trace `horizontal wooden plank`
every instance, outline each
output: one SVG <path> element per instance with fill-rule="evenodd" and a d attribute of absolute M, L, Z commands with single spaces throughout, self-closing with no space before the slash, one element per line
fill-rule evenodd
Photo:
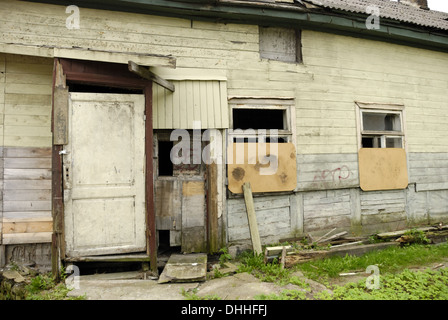
<path fill-rule="evenodd" d="M 51 211 L 13 211 L 9 212 L 3 212 L 3 221 L 7 222 L 24 221 L 51 221 L 52 219 Z"/>
<path fill-rule="evenodd" d="M 3 237 L 3 244 L 6 245 L 15 244 L 38 243 L 47 243 L 51 242 L 52 234 L 52 232 L 41 232 L 37 233 L 20 233 L 4 234 Z"/>
<path fill-rule="evenodd" d="M 17 180 L 4 180 L 3 182 L 3 186 L 5 190 L 14 189 L 20 189 L 18 190 L 25 189 L 29 190 L 34 189 L 51 189 L 51 179 L 43 180 L 25 180 L 23 179 L 19 180 L 15 179 Z"/>
<path fill-rule="evenodd" d="M 10 169 L 51 169 L 51 158 L 5 158 L 4 163 L 4 167 Z"/>
<path fill-rule="evenodd" d="M 51 179 L 51 169 L 4 169 L 4 179 L 7 180 L 47 180 Z"/>
<path fill-rule="evenodd" d="M 259 228 L 261 228 L 261 226 L 286 222 L 289 224 L 290 218 L 290 213 L 289 208 L 278 208 L 274 210 L 260 210 L 256 211 L 257 221 Z M 245 213 L 243 214 L 234 214 L 228 218 L 228 228 L 237 228 L 243 226 L 248 226 L 247 214 Z"/>
<path fill-rule="evenodd" d="M 51 146 L 52 142 L 52 137 L 50 136 L 4 136 L 4 145 L 6 146 L 23 147 L 47 147 Z"/>
<path fill-rule="evenodd" d="M 21 190 L 13 189 L 5 189 L 3 193 L 3 200 L 6 201 L 50 201 L 51 199 L 51 191 L 50 189 L 46 190 L 36 189 L 32 190 L 26 189 Z"/>
<path fill-rule="evenodd" d="M 52 154 L 51 148 L 35 148 L 31 147 L 27 148 L 23 147 L 5 147 L 4 150 L 4 157 L 7 158 L 51 158 L 51 154 Z"/>
<path fill-rule="evenodd" d="M 51 117 L 48 115 L 11 115 L 5 114 L 4 119 L 4 124 L 6 125 L 27 126 L 49 126 L 51 122 Z"/>
<path fill-rule="evenodd" d="M 3 234 L 31 233 L 52 232 L 53 225 L 52 221 L 31 221 L 33 222 L 28 221 L 24 222 L 25 221 L 18 221 L 14 222 L 3 222 Z"/>
<path fill-rule="evenodd" d="M 338 216 L 318 217 L 308 219 L 304 218 L 304 232 L 320 231 L 329 230 L 333 228 L 344 228 L 349 227 L 351 223 L 350 220 L 350 215 L 336 215 Z"/>
<path fill-rule="evenodd" d="M 6 212 L 10 211 L 14 212 L 19 211 L 46 211 L 51 210 L 51 201 L 41 201 L 35 200 L 37 201 L 3 201 L 3 211 Z"/>
<path fill-rule="evenodd" d="M 290 203 L 289 196 L 278 196 L 276 197 L 258 197 L 254 198 L 254 207 L 256 212 L 261 210 L 281 208 L 284 207 L 289 207 Z M 228 199 L 228 210 L 229 214 L 244 213 L 247 211 L 245 206 L 244 199 Z"/>
<path fill-rule="evenodd" d="M 26 212 L 4 212 L 3 215 L 3 221 L 6 222 L 26 222 L 47 221 L 52 221 L 52 216 L 51 211 L 35 211 L 31 212 L 30 211 Z"/>

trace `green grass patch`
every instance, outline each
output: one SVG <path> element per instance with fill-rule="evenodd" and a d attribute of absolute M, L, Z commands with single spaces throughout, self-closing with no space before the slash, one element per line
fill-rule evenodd
<path fill-rule="evenodd" d="M 51 273 L 47 273 L 45 274 L 40 274 L 32 278 L 29 284 L 25 287 L 26 293 L 26 300 L 84 300 L 86 296 L 72 297 L 67 297 L 67 293 L 71 290 L 66 287 L 64 282 L 65 278 L 65 274 L 63 273 L 62 281 L 57 283 Z"/>
<path fill-rule="evenodd" d="M 332 294 L 324 291 L 314 296 L 315 299 L 324 300 L 448 300 L 448 268 L 438 270 L 412 271 L 407 269 L 397 274 L 388 274 L 380 276 L 380 285 L 378 289 L 368 289 L 365 280 L 361 280 L 356 283 L 349 283 L 343 286 L 334 286 Z"/>
<path fill-rule="evenodd" d="M 237 270 L 238 273 L 246 272 L 252 274 L 256 277 L 263 281 L 268 282 L 273 282 L 279 285 L 293 284 L 306 289 L 309 285 L 304 281 L 298 277 L 291 274 L 295 271 L 292 269 L 284 268 L 282 269 L 276 258 L 271 262 L 265 264 L 263 260 L 264 258 L 262 254 L 257 255 L 252 252 L 244 252 L 237 258 L 240 263 Z"/>
<path fill-rule="evenodd" d="M 296 268 L 302 271 L 308 277 L 314 280 L 325 282 L 330 278 L 337 277 L 340 273 L 358 270 L 364 270 L 370 265 L 377 265 L 382 273 L 390 273 L 397 272 L 406 268 L 420 266 L 437 261 L 448 257 L 448 243 L 435 246 L 433 245 L 418 245 L 416 244 L 404 247 L 390 247 L 383 250 L 370 252 L 358 257 L 358 256 L 347 255 L 343 257 L 333 257 L 312 261 L 297 265 Z"/>

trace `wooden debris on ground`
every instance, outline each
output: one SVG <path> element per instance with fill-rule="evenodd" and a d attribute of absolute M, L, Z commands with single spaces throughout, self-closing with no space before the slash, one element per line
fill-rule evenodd
<path fill-rule="evenodd" d="M 336 229 L 333 229 L 317 239 L 309 238 L 314 243 L 310 246 L 306 246 L 302 243 L 297 243 L 293 245 L 266 247 L 264 254 L 264 263 L 270 262 L 277 258 L 282 267 L 288 268 L 296 264 L 337 255 L 342 256 L 346 254 L 360 255 L 372 250 L 381 250 L 391 246 L 397 246 L 402 244 L 415 242 L 411 231 L 423 231 L 427 239 L 432 243 L 446 242 L 448 239 L 448 225 L 444 227 L 441 223 L 435 226 L 420 228 L 416 228 L 391 232 L 380 233 L 374 235 L 377 240 L 381 240 L 383 242 L 370 244 L 366 237 L 351 237 L 347 236 L 347 232 L 342 232 L 331 235 Z M 328 244 L 332 245 L 327 249 L 323 249 Z"/>
<path fill-rule="evenodd" d="M 444 225 L 440 223 L 434 226 L 416 228 L 403 230 L 391 232 L 380 233 L 375 235 L 376 238 L 381 240 L 388 241 L 394 241 L 398 242 L 402 244 L 409 244 L 418 241 L 418 239 L 412 232 L 414 231 L 419 232 L 423 232 L 427 239 L 433 244 L 437 243 L 446 242 L 448 239 L 448 225 Z"/>

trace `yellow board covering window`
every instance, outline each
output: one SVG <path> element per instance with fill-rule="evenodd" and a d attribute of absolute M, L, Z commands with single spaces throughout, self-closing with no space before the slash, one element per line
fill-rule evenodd
<path fill-rule="evenodd" d="M 228 148 L 228 174 L 229 190 L 234 193 L 243 193 L 242 185 L 248 181 L 251 185 L 252 192 L 272 192 L 291 191 L 295 189 L 297 181 L 296 152 L 294 144 L 290 143 L 231 143 Z"/>
<path fill-rule="evenodd" d="M 408 186 L 408 178 L 406 156 L 405 148 L 361 148 L 358 153 L 359 165 L 360 188 L 364 191 L 382 190 L 403 189 Z"/>

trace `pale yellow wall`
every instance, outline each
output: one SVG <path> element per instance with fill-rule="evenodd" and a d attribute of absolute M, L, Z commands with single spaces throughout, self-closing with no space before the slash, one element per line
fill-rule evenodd
<path fill-rule="evenodd" d="M 52 59 L 28 56 L 15 55 L 5 54 L 5 59 L 4 90 L 2 111 L 3 115 L 2 131 L 3 135 L 3 146 L 8 147 L 51 147 L 51 100 L 52 70 L 53 66 Z"/>
<path fill-rule="evenodd" d="M 405 108 L 407 145 L 409 152 L 448 152 L 448 140 L 444 139 L 448 128 L 448 117 L 445 116 L 448 109 L 448 54 L 386 43 L 308 31 L 303 33 L 303 53 L 306 65 L 313 74 L 314 80 L 299 89 L 297 117 L 298 131 L 298 144 L 305 143 L 304 147 L 311 152 L 322 152 L 326 150 L 333 152 L 357 152 L 356 141 L 356 122 L 353 101 L 403 104 Z M 325 147 L 318 146 L 329 142 Z"/>
<path fill-rule="evenodd" d="M 448 54 L 355 38 L 303 30 L 302 37 L 304 64 L 292 64 L 260 59 L 258 49 L 258 27 L 253 25 L 223 24 L 118 12 L 81 9 L 80 14 L 81 22 L 79 30 L 68 30 L 65 26 L 66 18 L 65 7 L 5 0 L 0 7 L 0 29 L 2 36 L 0 43 L 10 43 L 31 45 L 36 44 L 66 48 L 74 46 L 86 49 L 171 55 L 177 59 L 177 68 L 184 73 L 207 75 L 217 72 L 227 78 L 228 97 L 241 96 L 294 97 L 296 101 L 297 150 L 298 154 L 331 153 L 358 153 L 355 111 L 355 101 L 383 103 L 400 103 L 405 105 L 406 121 L 406 132 L 409 152 L 447 152 L 448 140 L 443 138 L 448 127 L 448 119 L 445 115 L 447 107 Z M 28 114 L 26 118 L 5 114 L 5 144 L 31 143 L 49 144 L 48 131 L 33 131 L 20 141 L 16 132 L 12 132 L 12 125 L 22 124 L 33 128 L 49 126 L 46 110 L 36 108 L 36 114 Z M 23 83 L 7 84 L 5 88 L 7 97 L 23 90 L 48 97 L 49 87 L 44 88 L 37 78 L 16 76 L 13 81 L 31 81 L 30 87 Z M 50 65 L 41 67 L 46 71 L 45 83 L 50 83 Z"/>

